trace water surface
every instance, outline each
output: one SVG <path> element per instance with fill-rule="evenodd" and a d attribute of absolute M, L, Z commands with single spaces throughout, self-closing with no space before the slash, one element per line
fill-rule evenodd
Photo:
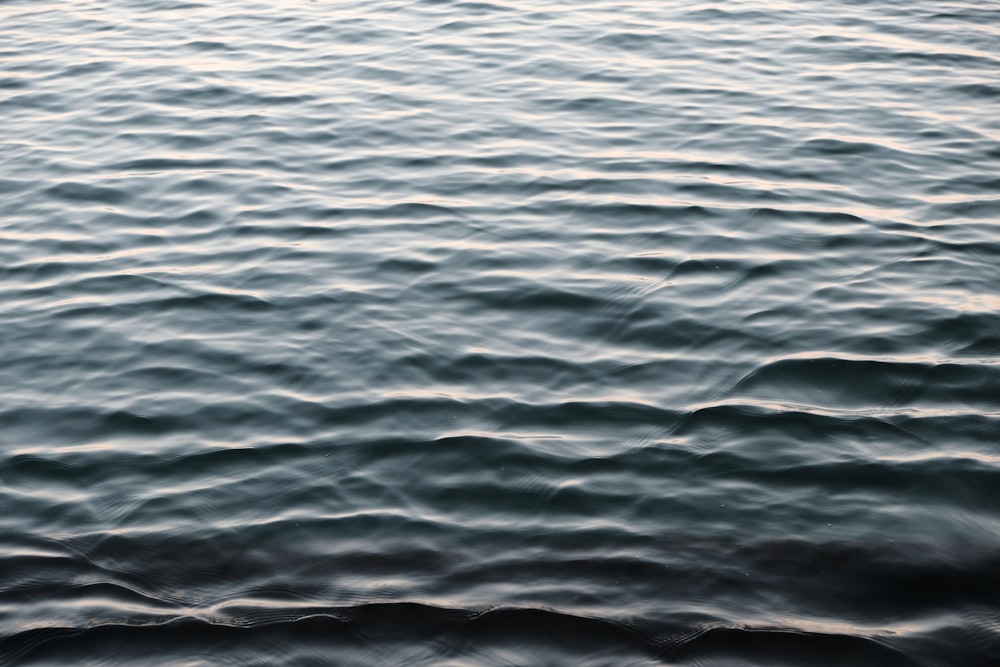
<path fill-rule="evenodd" d="M 988 666 L 1000 652 L 1000 10 L 991 3 L 936 0 L 660 2 L 232 0 L 221 2 L 16 0 L 0 6 L 0 663 L 16 665 L 355 665 Z"/>

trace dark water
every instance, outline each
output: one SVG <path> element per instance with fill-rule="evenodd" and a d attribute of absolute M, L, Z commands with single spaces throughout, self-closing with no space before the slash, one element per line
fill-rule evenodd
<path fill-rule="evenodd" d="M 990 1 L 534 1 L 17 1 L 0 3 L 0 657 L 2 665 L 359 665 L 988 666 L 1000 661 L 1000 5 Z"/>

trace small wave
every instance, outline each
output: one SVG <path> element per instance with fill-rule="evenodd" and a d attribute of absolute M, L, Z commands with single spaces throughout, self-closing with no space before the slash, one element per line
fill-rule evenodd
<path fill-rule="evenodd" d="M 117 646 L 118 660 L 133 660 L 153 649 L 168 660 L 182 646 L 185 653 L 217 651 L 237 643 L 285 664 L 277 652 L 292 643 L 323 648 L 325 655 L 353 659 L 383 651 L 387 645 L 433 642 L 436 650 L 465 656 L 478 664 L 497 664 L 491 653 L 504 647 L 515 647 L 518 654 L 575 656 L 585 664 L 598 664 L 614 655 L 618 664 L 723 664 L 740 659 L 742 664 L 798 664 L 820 660 L 825 664 L 917 666 L 921 663 L 890 647 L 884 638 L 798 631 L 791 629 L 752 629 L 711 626 L 687 630 L 681 626 L 579 616 L 543 609 L 522 608 L 456 609 L 413 603 L 395 603 L 323 608 L 272 610 L 219 610 L 215 620 L 170 616 L 143 622 L 97 624 L 86 628 L 58 627 L 25 631 L 0 640 L 0 655 L 20 663 L 90 656 L 102 647 Z"/>

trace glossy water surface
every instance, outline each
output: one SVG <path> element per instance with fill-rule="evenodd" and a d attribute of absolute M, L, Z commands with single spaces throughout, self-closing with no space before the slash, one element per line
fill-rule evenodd
<path fill-rule="evenodd" d="M 1000 4 L 977 0 L 760 0 L 698 1 L 222 0 L 15 0 L 0 4 L 0 663 L 14 665 L 354 665 L 991 666 L 1000 649 Z"/>

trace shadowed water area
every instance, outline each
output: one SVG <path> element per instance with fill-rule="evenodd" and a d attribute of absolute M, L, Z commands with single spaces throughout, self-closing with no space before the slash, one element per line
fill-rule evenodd
<path fill-rule="evenodd" d="M 494 1 L 0 1 L 0 665 L 394 666 L 991 667 L 1000 653 L 1000 5 L 972 0 Z"/>

